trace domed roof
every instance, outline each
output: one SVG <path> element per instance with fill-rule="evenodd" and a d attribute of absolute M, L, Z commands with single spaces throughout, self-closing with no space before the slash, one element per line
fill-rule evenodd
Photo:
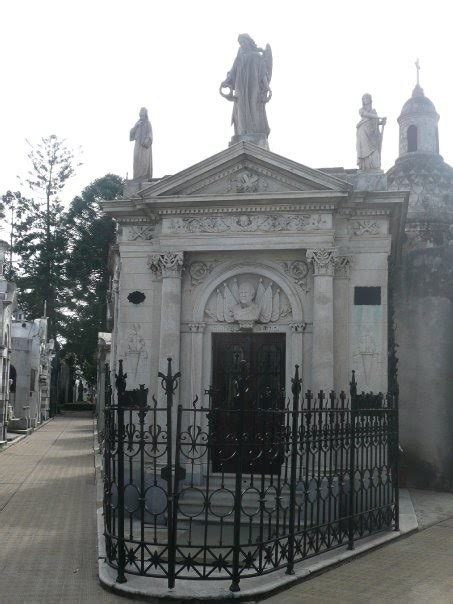
<path fill-rule="evenodd" d="M 424 114 L 428 113 L 437 115 L 435 107 L 432 101 L 424 95 L 423 89 L 417 84 L 414 89 L 411 97 L 404 105 L 401 112 L 400 117 L 411 114 Z"/>

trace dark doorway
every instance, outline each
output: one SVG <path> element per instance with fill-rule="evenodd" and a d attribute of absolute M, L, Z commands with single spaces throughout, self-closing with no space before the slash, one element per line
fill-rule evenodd
<path fill-rule="evenodd" d="M 285 334 L 276 334 L 213 334 L 213 390 L 212 405 L 214 412 L 215 432 L 219 445 L 215 450 L 213 465 L 214 471 L 233 472 L 237 469 L 237 460 L 229 457 L 229 451 L 237 448 L 227 443 L 236 443 L 238 436 L 238 420 L 239 414 L 238 403 L 235 397 L 235 381 L 239 376 L 242 360 L 247 363 L 249 380 L 247 393 L 243 401 L 245 414 L 244 451 L 242 467 L 244 472 L 258 471 L 264 463 L 272 472 L 282 461 L 272 448 L 274 443 L 278 443 L 281 430 L 282 414 L 272 414 L 272 410 L 283 409 L 285 399 Z"/>

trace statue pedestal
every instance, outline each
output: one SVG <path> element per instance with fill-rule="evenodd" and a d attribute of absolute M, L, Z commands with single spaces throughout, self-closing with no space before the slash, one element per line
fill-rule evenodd
<path fill-rule="evenodd" d="M 124 184 L 123 193 L 123 197 L 131 197 L 135 195 L 140 191 L 161 179 L 155 178 L 146 180 L 140 179 L 125 180 Z"/>
<path fill-rule="evenodd" d="M 265 133 L 259 133 L 255 134 L 234 135 L 231 139 L 229 146 L 232 146 L 240 142 L 249 142 L 267 150 L 269 150 L 269 146 L 267 136 Z"/>
<path fill-rule="evenodd" d="M 377 169 L 361 170 L 359 169 L 356 174 L 355 186 L 357 190 L 366 191 L 387 190 L 387 177 L 382 169 Z"/>

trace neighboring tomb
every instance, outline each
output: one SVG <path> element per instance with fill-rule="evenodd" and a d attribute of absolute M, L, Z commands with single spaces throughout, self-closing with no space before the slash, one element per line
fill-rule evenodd
<path fill-rule="evenodd" d="M 409 485 L 424 488 L 453 489 L 453 466 L 452 462 L 453 418 L 452 411 L 453 369 L 453 168 L 445 163 L 439 151 L 438 114 L 432 101 L 426 97 L 417 77 L 417 84 L 399 116 L 399 157 L 388 173 L 389 189 L 410 191 L 402 263 L 395 280 L 395 311 L 399 364 L 400 404 L 400 429 L 403 452 L 401 463 L 403 475 Z"/>
<path fill-rule="evenodd" d="M 10 367 L 11 345 L 11 322 L 16 303 L 16 288 L 15 284 L 7 281 L 4 276 L 5 255 L 9 245 L 4 241 L 0 241 L 0 328 L 1 340 L 0 345 L 1 355 L 0 388 L 0 448 L 7 443 L 7 439 L 8 421 L 11 416 L 12 410 L 10 404 L 10 385 L 14 380 L 14 369 L 11 373 Z"/>
<path fill-rule="evenodd" d="M 53 353 L 53 340 L 47 341 L 47 318 L 42 318 L 31 320 L 26 320 L 23 314 L 19 313 L 12 323 L 12 341 L 11 364 L 14 369 L 15 380 L 11 394 L 11 403 L 14 415 L 7 426 L 10 431 L 27 431 L 34 428 L 49 417 L 50 372 Z"/>

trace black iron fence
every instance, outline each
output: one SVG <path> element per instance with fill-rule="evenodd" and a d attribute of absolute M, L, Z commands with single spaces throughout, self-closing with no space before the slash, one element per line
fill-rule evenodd
<path fill-rule="evenodd" d="M 248 386 L 247 366 L 244 362 L 233 384 L 233 395 L 228 406 L 214 408 L 202 407 L 196 399 L 190 406 L 172 406 L 180 375 L 173 375 L 170 359 L 167 374 L 159 374 L 165 397 L 165 406 L 160 407 L 155 399 L 148 405 L 146 388 L 127 391 L 121 360 L 116 378 L 116 398 L 107 390 L 104 454 L 105 473 L 104 508 L 107 562 L 118 571 L 117 582 L 126 582 L 125 573 L 168 579 L 168 587 L 173 587 L 177 579 L 223 579 L 231 581 L 231 591 L 239 591 L 240 580 L 282 569 L 292 575 L 295 563 L 340 546 L 354 547 L 355 540 L 382 530 L 398 530 L 398 395 L 358 394 L 353 372 L 349 398 L 346 394 L 302 392 L 297 365 L 292 383 L 292 395 L 285 405 L 284 394 L 265 391 L 257 401 Z"/>

